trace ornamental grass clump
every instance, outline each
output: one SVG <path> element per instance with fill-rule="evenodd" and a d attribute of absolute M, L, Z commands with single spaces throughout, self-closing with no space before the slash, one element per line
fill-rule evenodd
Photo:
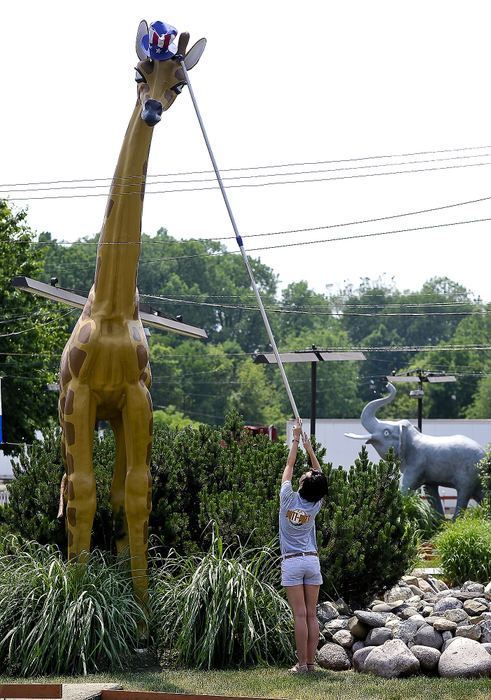
<path fill-rule="evenodd" d="M 407 491 L 403 498 L 403 506 L 405 514 L 415 527 L 419 538 L 423 541 L 430 540 L 445 523 L 444 517 L 426 500 L 424 500 L 418 492 L 412 491 Z"/>
<path fill-rule="evenodd" d="M 491 521 L 481 510 L 474 508 L 467 511 L 456 520 L 447 524 L 442 531 L 435 539 L 435 544 L 440 555 L 443 574 L 455 585 L 459 585 L 468 580 L 484 583 L 491 581 Z"/>
<path fill-rule="evenodd" d="M 258 549 L 249 549 L 238 541 L 236 545 L 225 547 L 218 533 L 214 533 L 209 550 L 202 555 L 182 556 L 172 552 L 154 562 L 151 586 L 153 590 L 152 603 L 153 621 L 159 658 L 172 659 L 177 663 L 202 669 L 288 662 L 293 658 L 293 618 L 288 604 L 278 591 L 279 583 L 278 551 L 269 546 Z"/>
<path fill-rule="evenodd" d="M 80 675 L 107 669 L 123 668 L 133 653 L 139 630 L 146 625 L 142 613 L 133 596 L 131 578 L 128 569 L 128 562 L 111 560 L 97 551 L 91 553 L 86 564 L 67 564 L 62 558 L 57 548 L 32 542 L 23 544 L 11 537 L 0 541 L 0 668 L 9 675 L 25 676 L 61 674 Z"/>

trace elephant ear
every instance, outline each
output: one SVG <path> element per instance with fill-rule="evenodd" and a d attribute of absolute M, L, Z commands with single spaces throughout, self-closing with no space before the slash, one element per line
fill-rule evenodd
<path fill-rule="evenodd" d="M 401 423 L 399 427 L 399 435 L 398 454 L 396 455 L 400 462 L 400 468 L 402 472 L 405 468 L 406 464 L 406 456 L 408 445 L 407 437 L 408 433 L 408 425 L 405 423 Z"/>

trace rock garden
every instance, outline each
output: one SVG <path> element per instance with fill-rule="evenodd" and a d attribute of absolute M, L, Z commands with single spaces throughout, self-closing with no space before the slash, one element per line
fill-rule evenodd
<path fill-rule="evenodd" d="M 442 580 L 421 570 L 405 576 L 380 599 L 374 599 L 367 609 L 350 611 L 342 600 L 321 603 L 318 607 L 318 617 L 323 641 L 318 650 L 318 663 L 324 670 L 350 670 L 374 674 L 386 678 L 402 677 L 419 673 L 451 677 L 468 677 L 491 676 L 491 582 L 485 584 L 468 581 L 458 588 L 450 587 Z"/>

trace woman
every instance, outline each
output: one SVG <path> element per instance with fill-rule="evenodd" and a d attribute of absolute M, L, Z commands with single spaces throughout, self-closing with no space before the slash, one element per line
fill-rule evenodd
<path fill-rule="evenodd" d="M 291 481 L 302 428 L 300 421 L 293 428 L 293 439 L 283 475 L 280 496 L 279 530 L 282 559 L 282 584 L 286 590 L 288 600 L 293 611 L 294 618 L 295 638 L 298 662 L 290 671 L 294 672 L 313 671 L 319 635 L 319 628 L 316 613 L 316 608 L 320 586 L 322 580 L 316 542 L 315 518 L 322 504 L 322 499 L 327 493 L 327 481 L 305 431 L 302 436 L 304 446 L 310 457 L 313 468 L 300 477 L 298 492 L 293 491 Z"/>

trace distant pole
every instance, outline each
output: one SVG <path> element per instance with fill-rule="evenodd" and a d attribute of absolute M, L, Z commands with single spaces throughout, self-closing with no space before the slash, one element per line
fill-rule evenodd
<path fill-rule="evenodd" d="M 3 443 L 2 421 L 2 411 L 1 392 L 1 382 L 2 378 L 0 375 L 0 444 Z"/>
<path fill-rule="evenodd" d="M 311 394 L 310 417 L 310 432 L 311 436 L 315 436 L 316 428 L 316 374 L 317 362 L 311 362 Z"/>
<path fill-rule="evenodd" d="M 421 434 L 422 432 L 422 424 L 423 410 L 422 412 L 423 404 L 423 395 L 422 380 L 422 376 L 423 375 L 419 374 L 419 380 L 418 387 L 421 393 L 418 397 L 418 429 Z"/>

